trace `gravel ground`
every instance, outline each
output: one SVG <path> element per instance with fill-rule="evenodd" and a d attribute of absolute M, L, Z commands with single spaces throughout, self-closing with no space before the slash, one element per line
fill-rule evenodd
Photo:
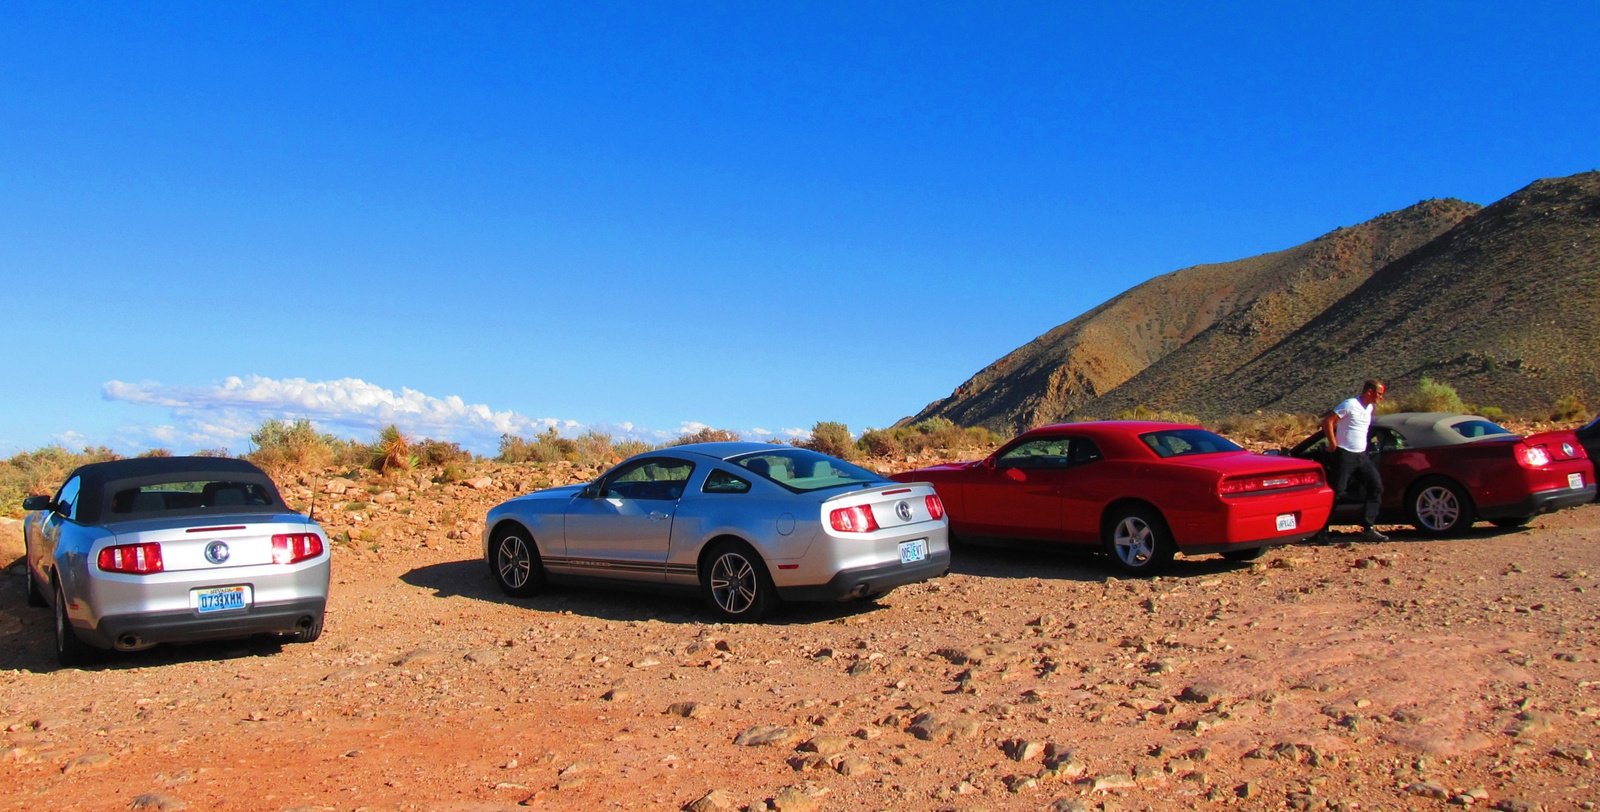
<path fill-rule="evenodd" d="M 1459 540 L 1427 541 L 1401 528 L 1379 545 L 1336 534 L 1330 543 L 1279 548 L 1253 564 L 1180 558 L 1165 578 L 1118 580 L 1095 556 L 1044 549 L 958 548 L 952 575 L 867 603 L 785 606 L 771 623 L 752 627 L 711 623 L 694 600 L 562 587 L 534 599 L 506 599 L 492 585 L 477 538 L 485 508 L 525 489 L 592 477 L 583 469 L 533 475 L 502 466 L 472 484 L 436 485 L 422 478 L 345 484 L 322 477 L 287 483 L 291 501 L 318 492 L 317 515 L 335 536 L 334 583 L 325 635 L 309 646 L 260 641 L 160 647 L 79 671 L 55 667 L 47 611 L 26 608 L 20 567 L 0 582 L 0 808 L 35 809 L 783 809 L 1426 809 L 1462 805 L 1508 810 L 1593 808 L 1600 761 L 1600 504 L 1542 517 L 1517 532 L 1483 526 Z"/>

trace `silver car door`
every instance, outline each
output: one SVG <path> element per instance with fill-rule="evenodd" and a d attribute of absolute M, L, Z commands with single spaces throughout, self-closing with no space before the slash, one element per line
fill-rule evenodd
<path fill-rule="evenodd" d="M 573 574 L 661 583 L 664 579 L 664 568 L 669 548 L 673 518 L 694 464 L 672 457 L 653 456 L 627 463 L 607 475 L 595 487 L 572 498 L 565 515 L 566 562 Z"/>

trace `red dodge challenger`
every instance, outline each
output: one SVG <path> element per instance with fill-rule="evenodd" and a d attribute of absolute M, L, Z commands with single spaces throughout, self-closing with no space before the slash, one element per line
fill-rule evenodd
<path fill-rule="evenodd" d="M 1217 553 L 1237 562 L 1257 558 L 1266 547 L 1303 540 L 1325 526 L 1333 499 L 1320 466 L 1308 461 L 1250 453 L 1228 439 L 1195 426 L 1153 422 L 1110 421 L 1045 426 L 1022 434 L 983 460 L 930 467 L 892 475 L 895 481 L 932 483 L 948 511 L 951 533 L 967 539 L 998 538 L 1031 539 L 1103 546 L 1123 571 L 1146 576 L 1160 571 L 1178 551 L 1187 555 Z"/>

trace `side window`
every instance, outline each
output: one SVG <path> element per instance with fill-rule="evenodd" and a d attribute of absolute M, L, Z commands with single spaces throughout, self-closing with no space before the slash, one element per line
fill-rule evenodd
<path fill-rule="evenodd" d="M 605 481 L 603 498 L 662 500 L 675 500 L 681 497 L 694 467 L 692 463 L 676 459 L 655 457 L 636 461 L 618 469 Z"/>
<path fill-rule="evenodd" d="M 1382 451 L 1391 451 L 1404 449 L 1406 445 L 1402 436 L 1391 429 L 1378 428 L 1373 431 L 1373 435 L 1378 447 Z"/>
<path fill-rule="evenodd" d="M 77 516 L 77 506 L 80 494 L 81 482 L 77 476 L 66 482 L 56 496 L 54 500 L 58 506 L 58 511 L 67 518 L 76 520 Z"/>
<path fill-rule="evenodd" d="M 708 475 L 702 487 L 702 492 L 710 494 L 741 494 L 749 492 L 752 486 L 750 482 L 732 473 L 719 469 L 713 469 Z"/>
<path fill-rule="evenodd" d="M 1000 466 L 1025 469 L 1065 468 L 1073 463 L 1074 438 L 1059 437 L 1033 440 L 1021 444 L 1005 452 L 998 460 Z"/>

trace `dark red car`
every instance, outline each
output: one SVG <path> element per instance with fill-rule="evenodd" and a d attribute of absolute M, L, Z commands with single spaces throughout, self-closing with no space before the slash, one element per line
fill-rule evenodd
<path fill-rule="evenodd" d="M 1375 454 L 1384 492 L 1380 502 L 1379 522 L 1410 524 L 1427 535 L 1446 535 L 1469 528 L 1475 521 L 1486 520 L 1502 527 L 1518 527 L 1539 514 L 1587 502 L 1595 498 L 1594 468 L 1578 438 L 1570 431 L 1546 432 L 1522 437 L 1480 416 L 1449 413 L 1399 413 L 1375 417 L 1369 438 L 1369 454 Z M 1329 455 L 1325 436 L 1319 432 L 1289 451 L 1290 456 L 1327 463 Z M 1333 523 L 1359 523 L 1361 494 L 1353 493 L 1334 508 Z"/>
<path fill-rule="evenodd" d="M 1303 461 L 1251 453 L 1227 439 L 1196 426 L 1166 423 L 1109 421 L 1046 426 L 1024 433 L 984 460 L 930 467 L 892 475 L 897 481 L 932 483 L 948 511 L 951 532 L 967 540 L 990 538 L 1032 539 L 1102 546 L 1124 571 L 1142 575 L 1158 573 L 1176 554 L 1220 553 L 1231 560 L 1251 560 L 1269 546 L 1303 540 L 1324 527 L 1333 499 L 1320 467 Z"/>

